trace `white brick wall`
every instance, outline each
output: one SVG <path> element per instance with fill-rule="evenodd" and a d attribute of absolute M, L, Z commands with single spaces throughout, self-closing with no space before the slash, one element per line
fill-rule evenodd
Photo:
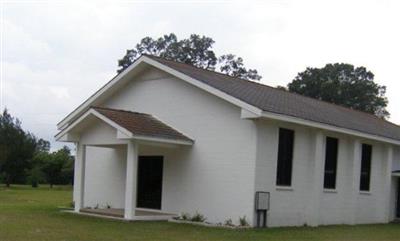
<path fill-rule="evenodd" d="M 126 157 L 126 147 L 112 148 L 87 147 L 86 154 L 87 154 L 86 163 L 84 207 L 94 207 L 98 205 L 103 208 L 108 204 L 115 208 L 124 208 L 125 196 Z"/>
<path fill-rule="evenodd" d="M 314 139 L 316 130 L 297 125 L 282 122 L 268 121 L 258 121 L 258 143 L 256 169 L 256 190 L 271 192 L 271 209 L 268 216 L 268 226 L 293 226 L 310 225 L 312 213 L 317 211 L 307 205 L 316 203 L 312 199 L 313 175 Z M 354 223 L 374 223 L 385 222 L 385 211 L 388 207 L 389 203 L 384 191 L 384 182 L 387 175 L 384 170 L 386 164 L 385 145 L 361 139 L 361 143 L 373 144 L 373 151 L 371 175 L 371 193 L 360 193 L 358 189 L 354 192 L 352 188 L 353 174 L 352 165 L 353 147 L 354 137 L 325 132 L 323 137 L 331 136 L 339 139 L 337 179 L 336 190 L 328 192 L 321 189 L 319 197 L 319 225 L 338 224 L 353 224 L 352 217 L 356 217 Z M 276 174 L 279 127 L 287 128 L 295 130 L 295 140 L 293 160 L 292 188 L 281 189 L 275 185 Z M 358 165 L 355 173 L 358 180 L 360 171 Z M 323 183 L 323 176 L 319 182 Z M 323 162 L 325 162 L 324 154 Z"/>
<path fill-rule="evenodd" d="M 269 191 L 271 196 L 270 205 L 271 210 L 268 213 L 268 226 L 297 226 L 305 224 L 308 215 L 307 210 L 308 198 L 310 194 L 308 191 L 312 182 L 310 168 L 311 146 L 312 144 L 310 140 L 311 133 L 307 129 L 296 126 L 282 123 L 280 126 L 277 122 L 269 121 L 258 121 L 258 142 L 256 172 L 256 181 L 255 183 L 257 191 Z M 279 130 L 278 126 L 295 130 L 295 139 L 293 155 L 292 184 L 291 190 L 277 189 L 276 182 L 277 155 Z"/>

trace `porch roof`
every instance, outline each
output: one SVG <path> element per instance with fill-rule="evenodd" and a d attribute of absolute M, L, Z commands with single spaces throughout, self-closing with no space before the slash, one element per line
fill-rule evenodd
<path fill-rule="evenodd" d="M 69 133 L 74 127 L 85 119 L 90 115 L 94 115 L 119 131 L 119 139 L 135 139 L 149 141 L 153 141 L 166 142 L 180 144 L 194 144 L 193 140 L 170 126 L 166 124 L 149 114 L 129 111 L 125 110 L 107 108 L 103 107 L 91 107 L 88 111 L 67 128 L 56 135 L 56 140 L 61 140 L 63 136 Z"/>
<path fill-rule="evenodd" d="M 97 111 L 116 123 L 129 131 L 134 135 L 141 136 L 145 136 L 177 140 L 181 140 L 190 142 L 194 142 L 192 140 L 178 131 L 159 120 L 149 114 L 134 112 L 130 111 L 113 109 L 101 107 L 92 107 Z"/>

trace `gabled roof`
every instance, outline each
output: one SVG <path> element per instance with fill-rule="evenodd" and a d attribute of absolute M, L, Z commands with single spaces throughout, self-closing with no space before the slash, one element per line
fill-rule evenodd
<path fill-rule="evenodd" d="M 353 135 L 400 145 L 400 127 L 392 123 L 379 118 L 374 115 L 354 110 L 275 88 L 255 82 L 232 77 L 212 71 L 202 69 L 186 64 L 176 62 L 149 55 L 143 55 L 130 66 L 111 80 L 59 123 L 58 128 L 63 129 L 67 128 L 69 124 L 81 115 L 93 105 L 101 105 L 102 101 L 120 86 L 122 86 L 129 81 L 147 66 L 152 66 L 168 73 L 240 107 L 250 113 L 254 114 L 254 118 L 263 117 L 291 122 L 304 125 Z"/>
<path fill-rule="evenodd" d="M 94 117 L 104 122 L 117 130 L 116 137 L 118 139 L 134 139 L 143 141 L 160 142 L 173 144 L 192 145 L 195 141 L 149 114 L 135 112 L 123 110 L 100 107 L 92 107 L 77 119 L 72 122 L 69 126 L 61 131 L 55 136 L 56 140 L 69 141 L 77 141 L 76 134 L 80 132 L 86 120 L 90 121 Z"/>
<path fill-rule="evenodd" d="M 358 131 L 370 134 L 398 140 L 400 140 L 400 126 L 394 124 L 377 117 L 374 115 L 329 103 L 297 94 L 275 88 L 255 82 L 232 77 L 219 73 L 194 67 L 190 65 L 176 62 L 152 56 L 147 56 L 158 62 L 226 93 L 253 106 L 257 107 L 264 111 L 300 118 L 306 120 Z"/>
<path fill-rule="evenodd" d="M 189 142 L 193 142 L 193 140 L 149 114 L 134 112 L 123 110 L 113 109 L 101 107 L 94 107 L 92 108 L 120 126 L 124 128 L 133 134 L 133 136 L 141 136 L 174 140 L 184 141 Z"/>

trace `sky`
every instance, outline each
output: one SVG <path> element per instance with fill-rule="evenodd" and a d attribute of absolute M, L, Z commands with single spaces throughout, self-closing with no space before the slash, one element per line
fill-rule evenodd
<path fill-rule="evenodd" d="M 263 77 L 261 82 L 270 86 L 285 85 L 307 67 L 322 67 L 328 63 L 342 62 L 365 67 L 375 74 L 375 80 L 378 84 L 387 86 L 388 109 L 391 114 L 390 121 L 400 124 L 399 68 L 400 64 L 400 1 L 370 0 L 324 1 L 318 0 L 276 1 L 272 0 L 260 1 L 77 1 L 16 1 L 0 0 L 1 17 L 0 21 L 0 109 L 8 108 L 11 113 L 22 121 L 23 128 L 32 132 L 38 137 L 51 141 L 53 150 L 61 147 L 64 143 L 55 143 L 54 136 L 57 132 L 56 124 L 116 74 L 118 60 L 145 36 L 156 38 L 164 34 L 174 33 L 180 38 L 185 38 L 194 33 L 211 37 L 215 40 L 214 49 L 217 55 L 232 53 L 242 57 L 247 68 L 256 68 Z"/>

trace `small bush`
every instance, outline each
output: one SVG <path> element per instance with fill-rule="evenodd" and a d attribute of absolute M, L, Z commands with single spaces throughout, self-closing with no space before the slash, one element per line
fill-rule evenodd
<path fill-rule="evenodd" d="M 246 216 L 242 216 L 244 217 L 239 217 L 239 225 L 242 226 L 249 226 L 249 224 L 246 219 Z"/>
<path fill-rule="evenodd" d="M 225 220 L 224 225 L 227 226 L 234 226 L 232 220 L 233 219 L 228 218 L 230 219 Z"/>
<path fill-rule="evenodd" d="M 69 203 L 69 207 L 74 208 L 75 206 L 75 202 L 73 201 Z"/>
<path fill-rule="evenodd" d="M 187 221 L 187 220 L 191 220 L 191 218 L 189 213 L 182 213 L 180 217 L 181 219 Z"/>
<path fill-rule="evenodd" d="M 111 204 L 107 203 L 106 206 L 107 209 L 111 209 Z"/>
<path fill-rule="evenodd" d="M 206 219 L 203 215 L 197 212 L 196 212 L 191 219 L 191 221 L 196 222 L 204 222 Z"/>

